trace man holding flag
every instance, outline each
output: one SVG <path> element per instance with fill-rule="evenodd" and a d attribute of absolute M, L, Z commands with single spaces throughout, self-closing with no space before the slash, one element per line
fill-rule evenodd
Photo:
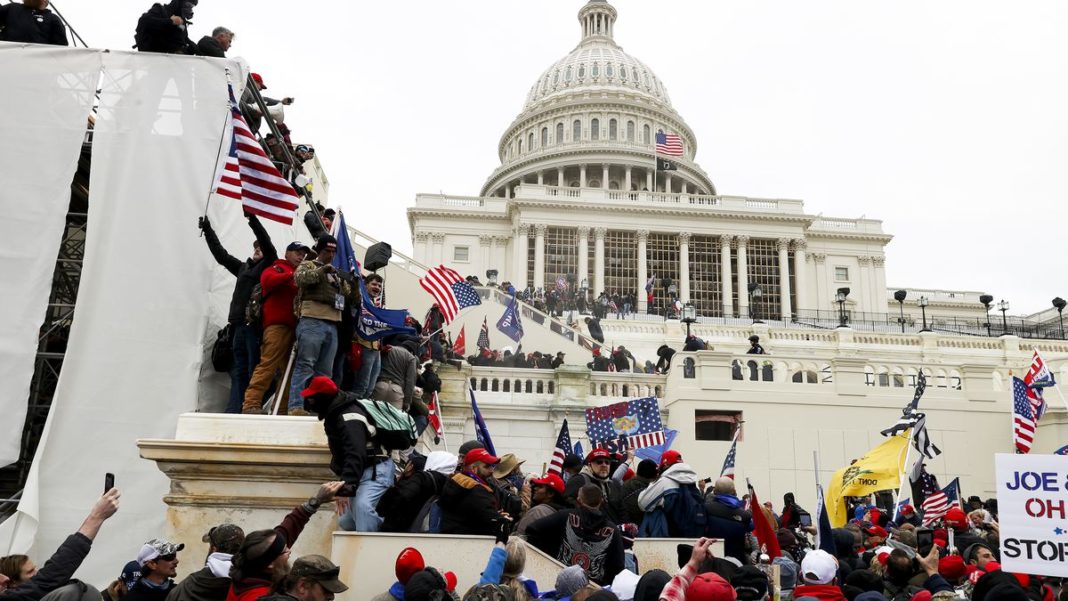
<path fill-rule="evenodd" d="M 524 332 L 518 309 L 518 302 L 514 294 L 504 312 L 497 324 L 497 329 L 517 343 L 521 341 Z"/>

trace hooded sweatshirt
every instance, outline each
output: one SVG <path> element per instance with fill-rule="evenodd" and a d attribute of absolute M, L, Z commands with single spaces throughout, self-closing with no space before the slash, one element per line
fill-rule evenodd
<path fill-rule="evenodd" d="M 565 566 L 582 563 L 590 580 L 604 586 L 610 584 L 617 574 L 625 568 L 625 556 L 621 535 L 615 525 L 604 512 L 582 507 L 576 509 L 561 511 L 536 521 L 529 525 L 526 531 L 529 543 L 556 558 Z"/>
<path fill-rule="evenodd" d="M 168 593 L 167 601 L 225 601 L 231 584 L 231 580 L 228 575 L 232 555 L 224 553 L 213 553 L 209 557 L 205 567 L 184 579 Z M 222 572 L 224 565 L 226 572 Z"/>
<path fill-rule="evenodd" d="M 662 495 L 667 491 L 677 488 L 681 485 L 696 484 L 697 478 L 695 470 L 686 463 L 676 463 L 663 472 L 660 477 L 643 490 L 638 496 L 638 505 L 641 510 L 647 512 L 663 505 Z"/>

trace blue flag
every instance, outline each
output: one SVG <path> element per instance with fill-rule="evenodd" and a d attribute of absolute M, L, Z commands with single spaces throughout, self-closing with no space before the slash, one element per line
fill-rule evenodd
<path fill-rule="evenodd" d="M 376 341 L 393 334 L 401 334 L 416 335 L 415 329 L 406 325 L 407 310 L 386 309 L 375 306 L 370 297 L 362 277 L 362 266 L 356 258 L 354 248 L 349 237 L 343 212 L 339 216 L 339 223 L 337 239 L 337 250 L 332 264 L 340 272 L 353 274 L 361 293 L 361 311 L 357 318 L 357 330 L 361 338 L 368 341 Z"/>
<path fill-rule="evenodd" d="M 641 459 L 648 459 L 658 464 L 664 452 L 670 449 L 679 432 L 671 429 L 664 429 L 665 442 L 662 444 L 641 448 L 635 450 L 635 456 Z"/>
<path fill-rule="evenodd" d="M 518 302 L 513 294 L 509 304 L 506 308 L 504 313 L 497 323 L 497 329 L 516 342 L 519 343 L 523 335 L 523 329 L 518 309 Z"/>
<path fill-rule="evenodd" d="M 1054 452 L 1055 455 L 1068 455 L 1068 445 L 1062 447 Z"/>
<path fill-rule="evenodd" d="M 585 457 L 584 451 L 581 442 L 577 441 L 574 444 L 574 454 L 580 457 Z"/>
<path fill-rule="evenodd" d="M 817 547 L 833 555 L 836 553 L 836 548 L 828 513 L 826 508 L 822 486 L 817 484 L 817 520 L 818 524 Z"/>
<path fill-rule="evenodd" d="M 469 388 L 472 408 L 475 421 L 475 434 L 478 441 L 483 444 L 486 450 L 492 455 L 496 455 L 495 449 L 491 439 L 485 422 L 478 408 L 475 395 L 474 388 Z"/>

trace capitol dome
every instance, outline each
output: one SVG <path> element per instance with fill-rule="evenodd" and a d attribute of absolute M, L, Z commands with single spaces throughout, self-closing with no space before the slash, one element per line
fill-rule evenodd
<path fill-rule="evenodd" d="M 694 162 L 697 145 L 694 133 L 672 106 L 666 87 L 649 67 L 623 50 L 614 40 L 615 8 L 605 0 L 589 0 L 578 13 L 582 36 L 577 47 L 543 72 L 530 89 L 522 111 L 502 136 L 498 150 L 501 165 L 490 175 L 482 189 L 482 196 L 511 197 L 513 188 L 522 182 L 565 187 L 597 187 L 626 191 L 655 191 L 669 193 L 715 194 L 714 186 L 705 172 Z M 656 172 L 655 136 L 659 132 L 680 136 L 684 154 L 670 157 L 674 170 Z"/>

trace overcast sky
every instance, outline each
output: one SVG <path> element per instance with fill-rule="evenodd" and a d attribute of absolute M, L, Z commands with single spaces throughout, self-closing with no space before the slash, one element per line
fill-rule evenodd
<path fill-rule="evenodd" d="M 1068 83 L 1068 2 L 921 1 L 793 0 L 617 0 L 616 42 L 659 74 L 678 110 L 698 136 L 697 160 L 723 194 L 802 199 L 809 214 L 883 219 L 885 231 L 896 236 L 887 249 L 887 285 L 987 291 L 1012 303 L 1012 314 L 1049 308 L 1053 296 L 1068 296 L 1061 240 L 1066 220 L 1064 173 L 1068 164 Z M 314 143 L 331 180 L 331 204 L 343 206 L 349 223 L 407 253 L 412 245 L 405 212 L 419 191 L 474 196 L 496 165 L 498 138 L 521 109 L 529 88 L 546 67 L 572 50 L 581 35 L 576 16 L 583 0 L 489 0 L 384 2 L 241 0 L 201 0 L 192 29 L 194 40 L 221 23 L 238 32 L 230 56 L 243 56 L 266 80 L 269 96 L 298 98 L 286 115 L 296 141 Z M 144 0 L 109 0 L 105 3 L 61 0 L 59 7 L 91 46 L 129 49 L 137 17 L 151 4 Z"/>

